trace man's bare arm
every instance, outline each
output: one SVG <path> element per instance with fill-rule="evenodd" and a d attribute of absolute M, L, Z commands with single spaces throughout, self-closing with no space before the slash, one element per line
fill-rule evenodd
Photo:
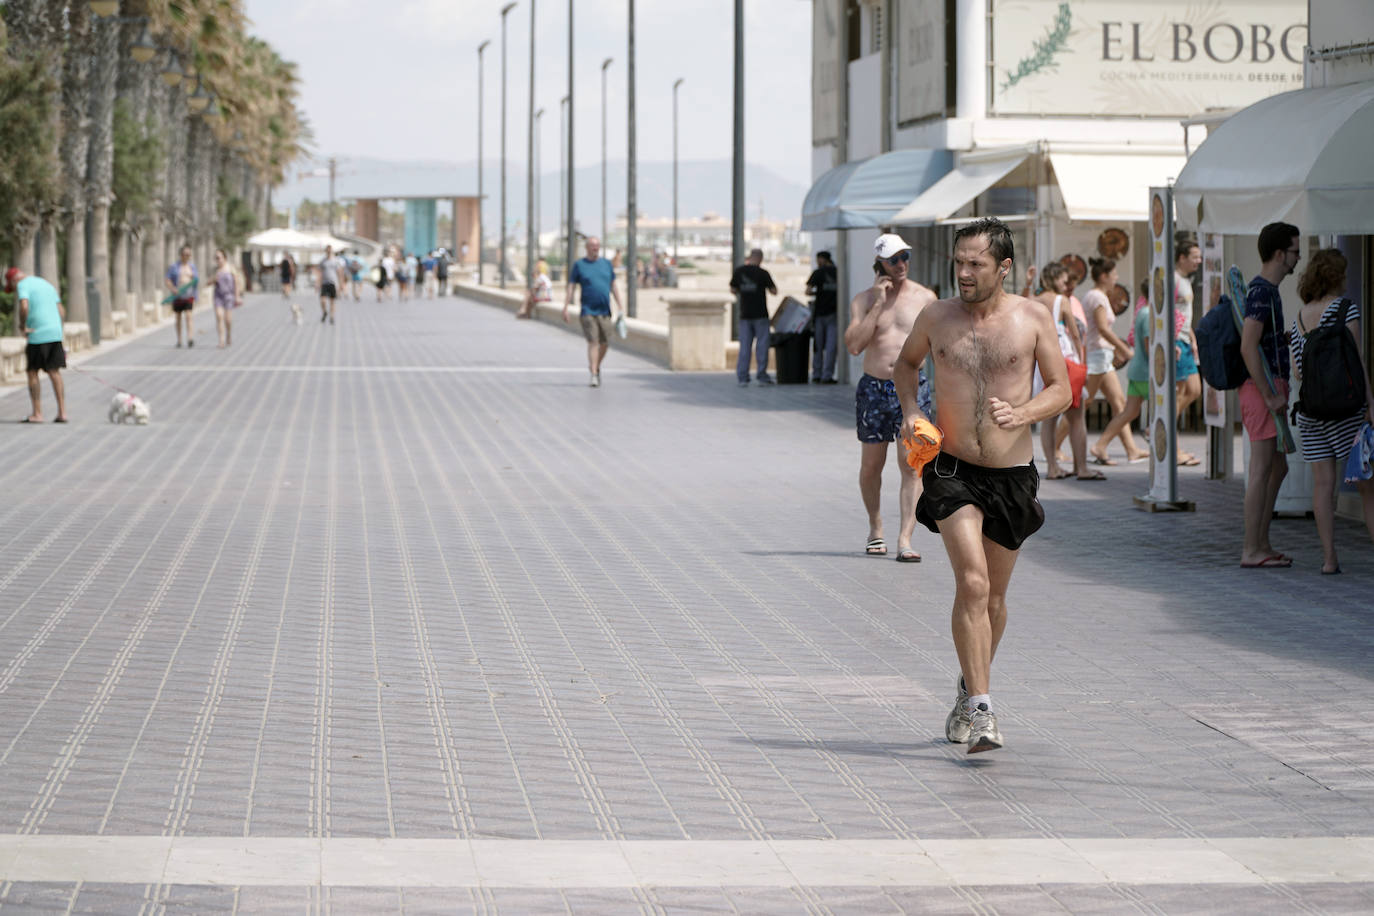
<path fill-rule="evenodd" d="M 29 302 L 26 298 L 18 301 L 18 315 L 17 319 L 16 330 L 19 336 L 26 335 L 28 306 Z"/>
<path fill-rule="evenodd" d="M 859 294 L 851 301 L 850 308 L 851 319 L 844 335 L 844 340 L 847 351 L 852 355 L 858 356 L 871 342 L 877 326 L 877 319 L 880 308 L 880 296 L 876 286 L 872 292 L 867 291 Z"/>
<path fill-rule="evenodd" d="M 1265 325 L 1257 319 L 1246 316 L 1242 326 L 1241 353 L 1250 376 L 1255 382 L 1268 408 L 1277 411 L 1285 410 L 1287 405 L 1282 396 L 1273 391 L 1267 384 L 1263 384 L 1265 367 L 1264 357 L 1261 355 L 1260 348 Z"/>
<path fill-rule="evenodd" d="M 918 316 L 893 365 L 893 380 L 902 410 L 904 430 L 915 418 L 924 417 L 918 406 L 917 400 L 919 380 L 919 369 L 926 359 L 930 351 L 930 343 L 927 317 L 927 312 L 923 310 Z"/>

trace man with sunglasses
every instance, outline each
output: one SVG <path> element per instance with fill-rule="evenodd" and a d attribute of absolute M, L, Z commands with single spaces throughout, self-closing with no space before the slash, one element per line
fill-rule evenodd
<path fill-rule="evenodd" d="M 1288 471 L 1286 456 L 1278 447 L 1278 431 L 1270 411 L 1282 414 L 1288 410 L 1290 356 L 1282 302 L 1278 284 L 1295 270 L 1301 255 L 1301 234 L 1297 226 L 1278 221 L 1264 226 L 1258 237 L 1258 252 L 1263 266 L 1247 288 L 1240 349 L 1250 375 L 1237 391 L 1243 426 L 1251 441 L 1244 507 L 1244 540 L 1240 563 L 1243 568 L 1290 568 L 1293 559 L 1273 548 L 1269 540 L 1270 524 L 1280 486 Z M 1274 385 L 1271 391 L 1264 378 L 1266 363 Z"/>
<path fill-rule="evenodd" d="M 908 278 L 910 246 L 897 234 L 883 234 L 875 241 L 874 286 L 856 296 L 850 304 L 850 319 L 844 338 L 848 352 L 856 356 L 863 353 L 863 375 L 856 388 L 856 427 L 861 446 L 860 491 L 870 521 L 865 553 L 871 556 L 887 555 L 880 506 L 881 482 L 890 443 L 897 439 L 903 419 L 900 400 L 893 379 L 893 366 L 921 310 L 936 299 L 932 291 Z M 906 461 L 904 445 L 898 454 L 901 479 L 899 498 L 900 522 L 896 558 L 899 562 L 920 562 L 921 556 L 910 544 L 916 521 L 916 504 L 920 494 L 920 479 Z M 929 385 L 922 375 L 918 395 L 923 410 L 930 413 Z"/>

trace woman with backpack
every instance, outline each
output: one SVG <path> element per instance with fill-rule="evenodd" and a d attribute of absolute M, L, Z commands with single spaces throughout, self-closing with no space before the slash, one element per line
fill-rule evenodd
<path fill-rule="evenodd" d="M 1322 575 L 1341 573 L 1334 542 L 1334 524 L 1336 496 L 1346 458 L 1365 421 L 1374 423 L 1374 399 L 1362 363 L 1359 307 L 1341 295 L 1346 285 L 1347 260 L 1338 249 L 1323 249 L 1314 254 L 1297 287 L 1303 305 L 1295 316 L 1289 337 L 1294 377 L 1301 381 L 1299 401 L 1294 410 L 1304 459 L 1311 464 L 1313 475 L 1313 510 L 1323 550 Z M 1361 481 L 1358 486 L 1366 523 L 1374 540 L 1374 481 Z"/>

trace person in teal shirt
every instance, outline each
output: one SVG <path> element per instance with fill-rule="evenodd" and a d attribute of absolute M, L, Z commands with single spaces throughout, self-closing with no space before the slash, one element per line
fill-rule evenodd
<path fill-rule="evenodd" d="M 39 277 L 30 277 L 17 267 L 10 267 L 5 274 L 5 290 L 16 294 L 16 326 L 26 332 L 27 381 L 32 404 L 31 415 L 19 422 L 42 423 L 40 372 L 46 372 L 49 376 L 57 403 L 57 415 L 54 422 L 67 423 L 64 389 L 60 371 L 66 364 L 63 342 L 63 322 L 65 311 L 57 291 L 49 282 Z"/>

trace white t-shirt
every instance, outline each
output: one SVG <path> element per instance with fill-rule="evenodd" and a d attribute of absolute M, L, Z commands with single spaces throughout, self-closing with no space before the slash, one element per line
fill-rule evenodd
<path fill-rule="evenodd" d="M 1185 317 L 1184 329 L 1192 325 L 1193 316 L 1194 294 L 1191 280 L 1175 272 L 1175 309 Z M 1179 334 L 1180 338 L 1186 338 L 1186 329 Z"/>
<path fill-rule="evenodd" d="M 1082 302 L 1085 314 L 1085 321 L 1087 328 L 1085 349 L 1089 352 L 1096 350 L 1112 351 L 1114 347 L 1101 337 L 1096 318 L 1096 311 L 1100 308 L 1108 309 L 1108 318 L 1109 324 L 1113 316 L 1109 299 L 1106 294 L 1097 288 L 1093 288 L 1084 295 Z"/>
<path fill-rule="evenodd" d="M 551 282 L 547 274 L 540 273 L 537 278 L 534 285 L 534 300 L 542 302 L 551 301 L 552 287 Z"/>
<path fill-rule="evenodd" d="M 382 259 L 381 264 L 383 270 L 388 280 L 392 279 L 395 275 L 395 270 L 396 266 L 395 261 L 389 254 Z"/>

